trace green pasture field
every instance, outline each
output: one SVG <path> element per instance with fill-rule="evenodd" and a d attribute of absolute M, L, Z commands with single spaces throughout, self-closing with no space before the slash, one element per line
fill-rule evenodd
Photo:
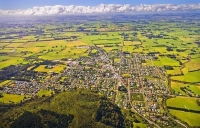
<path fill-rule="evenodd" d="M 179 62 L 170 58 L 166 57 L 158 57 L 158 60 L 152 60 L 154 61 L 148 60 L 146 60 L 147 65 L 164 66 L 164 65 L 173 66 L 180 66 Z M 178 68 L 173 68 L 175 69 L 167 72 L 168 74 L 172 73 L 178 74 L 179 73 Z M 177 70 L 177 73 L 176 72 Z"/>
<path fill-rule="evenodd" d="M 86 56 L 89 54 L 85 52 L 88 50 L 85 48 L 80 48 L 82 49 L 78 48 L 69 48 L 67 47 L 64 51 L 60 52 L 61 51 L 56 51 L 48 53 L 44 55 L 39 56 L 39 58 L 49 60 L 56 60 L 66 58 L 78 58 L 80 56 Z"/>
<path fill-rule="evenodd" d="M 39 38 L 39 41 L 52 40 L 54 40 L 54 38 L 50 38 L 46 37 L 44 38 Z"/>
<path fill-rule="evenodd" d="M 11 43 L 0 43 L 0 48 L 2 48 L 2 47 L 10 44 Z M 0 50 L 1 52 L 1 49 Z"/>
<path fill-rule="evenodd" d="M 200 124 L 200 120 L 199 122 L 200 116 L 200 114 L 196 113 L 187 112 L 175 110 L 169 110 L 172 115 L 185 122 L 190 126 L 193 127 L 194 126 L 198 126 L 199 128 Z"/>
<path fill-rule="evenodd" d="M 109 44 L 107 43 L 112 44 L 122 44 L 122 40 L 121 36 L 118 35 L 118 37 L 114 32 L 113 34 L 111 33 L 108 35 L 95 35 L 83 36 L 81 40 L 82 41 L 88 44 L 95 44 L 97 45 L 100 44 L 98 45 L 102 44 L 100 45 Z M 113 35 L 110 35 L 111 34 Z"/>
<path fill-rule="evenodd" d="M 21 38 L 19 39 L 26 40 L 32 40 L 36 39 L 35 36 L 31 35 L 29 36 L 24 36 Z"/>
<path fill-rule="evenodd" d="M 0 82 L 0 87 L 4 86 L 13 81 L 10 80 L 6 80 L 2 82 Z"/>
<path fill-rule="evenodd" d="M 173 70 L 166 70 L 167 74 L 175 75 L 176 74 L 181 74 L 180 67 L 173 67 Z"/>
<path fill-rule="evenodd" d="M 200 58 L 200 53 L 199 55 L 200 50 L 195 50 L 198 52 L 196 54 L 192 55 L 191 56 L 192 59 L 195 59 Z"/>
<path fill-rule="evenodd" d="M 199 78 L 200 74 L 200 71 L 197 71 L 193 72 L 188 72 L 187 74 L 180 76 L 175 76 L 171 77 L 171 79 L 176 80 L 190 82 L 200 82 L 200 76 Z"/>
<path fill-rule="evenodd" d="M 183 108 L 191 110 L 196 110 L 200 111 L 200 107 L 197 103 L 197 101 L 196 103 L 197 98 L 185 97 L 179 97 L 179 96 L 175 98 L 171 98 L 167 100 L 167 106 L 175 107 L 179 108 Z"/>
<path fill-rule="evenodd" d="M 8 56 L 0 56 L 0 62 L 2 62 L 10 59 L 10 57 Z"/>
<path fill-rule="evenodd" d="M 25 64 L 28 62 L 24 61 L 23 62 L 23 58 L 17 57 L 9 57 L 9 59 L 5 61 L 1 61 L 0 64 L 0 69 L 5 68 L 3 67 L 7 67 L 11 65 L 21 64 L 19 63 Z"/>
<path fill-rule="evenodd" d="M 185 92 L 184 92 L 179 88 L 184 87 L 185 87 L 190 90 L 196 95 L 196 94 L 200 95 L 200 86 L 188 84 L 181 83 L 175 82 L 171 82 L 171 87 L 176 93 L 180 93 L 182 95 L 186 95 Z"/>
<path fill-rule="evenodd" d="M 0 42 L 9 43 L 13 41 L 13 39 L 4 39 L 0 40 Z"/>
<path fill-rule="evenodd" d="M 155 66 L 163 66 L 163 65 L 160 60 L 156 60 L 150 61 L 152 60 L 146 60 L 146 64 L 148 65 Z"/>
<path fill-rule="evenodd" d="M 96 53 L 97 51 L 98 50 L 94 49 L 90 52 L 92 53 Z"/>
<path fill-rule="evenodd" d="M 145 50 L 146 48 L 148 52 L 158 52 L 162 54 L 164 54 L 168 53 L 166 49 L 166 47 L 146 47 Z"/>
<path fill-rule="evenodd" d="M 27 43 L 25 42 L 29 41 L 31 40 L 22 39 L 16 39 L 11 42 L 13 43 Z M 36 40 L 32 40 L 30 41 L 34 41 Z"/>
<path fill-rule="evenodd" d="M 124 45 L 126 46 L 139 45 L 142 43 L 138 41 L 124 41 Z"/>
<path fill-rule="evenodd" d="M 8 94 L 3 93 L 3 97 L 1 98 L 0 99 L 0 103 L 12 103 L 12 102 L 16 103 L 20 103 L 20 100 L 21 102 L 24 98 L 24 96 L 22 95 Z"/>
<path fill-rule="evenodd" d="M 147 125 L 146 124 L 138 123 L 134 123 L 134 128 L 147 128 Z"/>
<path fill-rule="evenodd" d="M 122 50 L 123 51 L 127 51 L 131 53 L 134 51 L 135 46 L 124 46 Z"/>
<path fill-rule="evenodd" d="M 13 50 L 13 48 L 7 48 L 1 49 L 0 47 L 0 52 L 3 53 L 1 52 L 7 53 L 11 53 Z M 2 57 L 2 56 L 1 55 L 1 57 Z"/>
<path fill-rule="evenodd" d="M 191 61 L 185 64 L 185 65 L 189 72 L 190 71 L 196 70 L 200 69 L 200 58 L 196 58 L 198 59 L 191 59 Z"/>
<path fill-rule="evenodd" d="M 103 48 L 106 52 L 110 52 L 114 50 L 120 50 L 121 47 L 103 47 Z"/>
<path fill-rule="evenodd" d="M 49 96 L 50 96 L 53 91 L 49 90 L 40 90 L 37 95 L 40 97 L 44 96 L 42 95 Z"/>
<path fill-rule="evenodd" d="M 179 62 L 170 58 L 166 57 L 159 57 L 160 62 L 161 60 L 162 65 L 176 66 L 180 66 Z"/>
<path fill-rule="evenodd" d="M 67 66 L 63 65 L 56 65 L 54 68 L 50 69 L 45 68 L 46 65 L 41 65 L 35 69 L 35 71 L 42 72 L 48 72 L 46 73 L 53 72 L 59 73 L 63 70 L 65 70 L 63 69 Z"/>
<path fill-rule="evenodd" d="M 23 46 L 23 43 L 12 43 L 8 45 L 4 48 L 8 48 L 11 47 L 16 48 L 20 46 Z"/>

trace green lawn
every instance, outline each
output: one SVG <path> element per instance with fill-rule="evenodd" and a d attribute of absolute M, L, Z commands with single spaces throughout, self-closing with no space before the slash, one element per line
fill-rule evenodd
<path fill-rule="evenodd" d="M 11 82 L 11 80 L 6 80 L 0 83 L 0 87 L 5 85 Z"/>
<path fill-rule="evenodd" d="M 200 71 L 195 71 L 197 72 L 190 72 L 185 75 L 184 76 L 184 80 L 190 82 L 200 82 Z"/>
<path fill-rule="evenodd" d="M 23 64 L 28 62 L 22 60 L 24 59 L 20 57 L 8 57 L 8 60 L 0 62 L 0 69 L 5 68 L 3 67 L 7 67 L 11 65 L 16 65 L 22 63 L 23 63 Z"/>
<path fill-rule="evenodd" d="M 24 97 L 25 96 L 21 95 L 7 94 L 3 93 L 3 97 L 1 99 L 0 97 L 0 102 L 3 103 L 12 103 L 10 102 L 18 103 L 24 99 Z"/>
<path fill-rule="evenodd" d="M 147 125 L 146 124 L 138 123 L 134 123 L 134 128 L 147 128 Z"/>
<path fill-rule="evenodd" d="M 44 95 L 46 96 L 50 96 L 53 91 L 49 90 L 41 90 L 38 92 L 38 96 L 41 97 Z"/>
<path fill-rule="evenodd" d="M 166 57 L 159 57 L 159 59 L 163 65 L 176 66 L 180 66 L 179 62 L 170 58 Z"/>
<path fill-rule="evenodd" d="M 200 76 L 199 78 L 200 74 L 200 71 L 197 71 L 193 72 L 188 72 L 187 74 L 180 76 L 175 76 L 171 77 L 171 79 L 176 80 L 190 82 L 200 82 Z"/>
<path fill-rule="evenodd" d="M 198 59 L 193 59 L 189 62 L 185 64 L 186 68 L 190 71 L 196 70 L 200 69 L 200 58 L 196 58 Z"/>
<path fill-rule="evenodd" d="M 184 97 L 175 97 L 177 98 L 172 98 L 167 100 L 167 106 L 175 107 L 179 108 L 183 108 L 191 110 L 196 110 L 200 111 L 200 107 L 196 102 L 196 98 Z"/>
<path fill-rule="evenodd" d="M 194 126 L 198 126 L 199 128 L 200 124 L 200 120 L 199 122 L 200 116 L 200 114 L 187 112 L 175 110 L 169 110 L 172 115 L 177 117 L 179 119 L 185 122 L 192 127 Z"/>
<path fill-rule="evenodd" d="M 175 82 L 171 82 L 171 88 L 177 93 L 179 93 L 183 95 L 186 95 L 185 92 L 184 92 L 179 88 L 183 87 L 187 87 L 186 88 L 191 90 L 194 94 L 196 94 L 200 95 L 200 86 L 194 85 L 186 84 Z"/>
<path fill-rule="evenodd" d="M 175 75 L 176 74 L 181 74 L 180 67 L 173 67 L 173 70 L 167 70 L 167 74 Z"/>
<path fill-rule="evenodd" d="M 47 72 L 47 73 L 52 72 L 61 73 L 59 72 L 63 71 L 66 66 L 64 65 L 57 65 L 51 69 L 48 69 L 44 67 L 47 65 L 41 65 L 35 69 L 35 71 L 42 72 Z"/>

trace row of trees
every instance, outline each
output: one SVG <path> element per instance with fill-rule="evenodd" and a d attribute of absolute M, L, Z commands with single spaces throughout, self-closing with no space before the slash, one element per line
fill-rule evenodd
<path fill-rule="evenodd" d="M 4 97 L 3 96 L 2 92 L 1 94 L 0 92 L 0 98 Z"/>

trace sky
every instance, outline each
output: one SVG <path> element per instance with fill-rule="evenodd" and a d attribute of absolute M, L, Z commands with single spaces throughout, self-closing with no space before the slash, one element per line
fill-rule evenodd
<path fill-rule="evenodd" d="M 7 10 L 25 9 L 31 8 L 35 6 L 47 6 L 62 5 L 66 6 L 71 5 L 77 5 L 88 6 L 92 6 L 102 4 L 128 4 L 132 5 L 149 4 L 191 4 L 200 3 L 200 1 L 198 0 L 0 0 L 0 9 Z"/>

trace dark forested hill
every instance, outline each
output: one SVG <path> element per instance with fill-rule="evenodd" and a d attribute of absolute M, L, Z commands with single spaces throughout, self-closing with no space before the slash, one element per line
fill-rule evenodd
<path fill-rule="evenodd" d="M 13 107 L 2 114 L 0 120 L 0 127 L 23 128 L 31 127 L 38 128 L 44 128 L 42 127 L 55 128 L 55 127 L 64 128 L 68 127 L 75 128 L 103 128 L 101 127 L 108 128 L 116 127 L 120 128 L 127 127 L 132 127 L 133 123 L 126 118 L 122 113 L 119 107 L 112 103 L 107 99 L 95 93 L 90 92 L 83 90 L 78 90 L 80 91 L 63 92 L 50 97 L 37 98 L 33 100 L 15 107 Z"/>

